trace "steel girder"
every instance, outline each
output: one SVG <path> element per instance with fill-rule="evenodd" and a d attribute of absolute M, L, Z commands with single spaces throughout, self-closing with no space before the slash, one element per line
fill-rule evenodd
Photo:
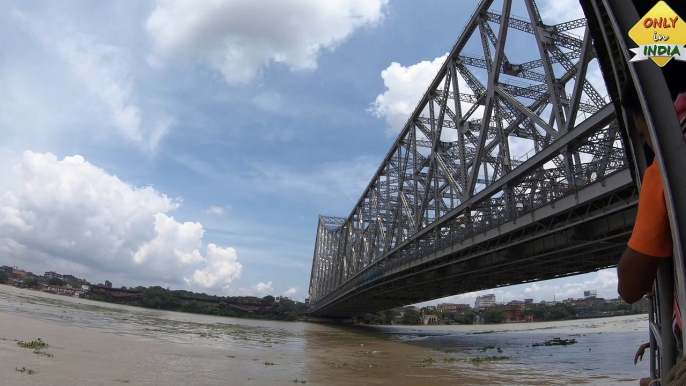
<path fill-rule="evenodd" d="M 552 203 L 627 167 L 624 150 L 618 140 L 613 109 L 586 80 L 586 69 L 594 54 L 587 35 L 579 38 L 562 31 L 586 26 L 581 20 L 550 26 L 544 24 L 533 0 L 504 0 L 501 14 L 489 11 L 493 0 L 482 0 L 433 81 L 423 96 L 350 215 L 346 218 L 320 217 L 310 283 L 310 303 L 314 310 L 339 296 L 354 283 L 380 273 L 387 262 L 426 249 L 447 238 L 455 242 L 526 212 Z M 508 30 L 525 31 L 536 46 L 533 59 L 516 65 L 507 56 Z M 521 1 L 529 11 L 530 21 L 509 16 L 514 1 Z M 512 137 L 527 141 L 532 150 L 525 155 L 512 153 Z M 485 52 L 482 59 L 461 52 L 469 44 L 477 45 Z M 564 91 L 568 84 L 573 85 L 571 95 Z M 492 29 L 491 23 L 499 24 L 497 32 Z M 532 83 L 520 83 L 523 77 Z M 542 72 L 532 71 L 541 66 Z"/>

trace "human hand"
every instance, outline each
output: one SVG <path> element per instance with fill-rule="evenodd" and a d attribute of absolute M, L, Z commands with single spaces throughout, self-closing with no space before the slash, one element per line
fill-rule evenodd
<path fill-rule="evenodd" d="M 646 343 L 641 345 L 635 355 L 634 362 L 635 366 L 640 359 L 641 361 L 644 354 L 646 348 L 650 347 L 650 343 Z"/>

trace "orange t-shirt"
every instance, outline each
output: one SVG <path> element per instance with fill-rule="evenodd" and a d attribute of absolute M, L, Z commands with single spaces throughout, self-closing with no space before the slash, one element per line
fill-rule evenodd
<path fill-rule="evenodd" d="M 657 159 L 655 159 L 645 172 L 639 199 L 638 212 L 632 235 L 628 243 L 630 248 L 640 253 L 654 257 L 669 257 L 672 252 L 672 244 L 671 233 L 661 177 Z"/>

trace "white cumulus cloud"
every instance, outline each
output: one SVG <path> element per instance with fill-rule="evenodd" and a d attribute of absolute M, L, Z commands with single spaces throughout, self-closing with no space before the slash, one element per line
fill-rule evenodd
<path fill-rule="evenodd" d="M 270 280 L 268 283 L 259 282 L 255 287 L 256 291 L 261 294 L 269 294 L 273 292 L 273 288 L 272 283 Z"/>
<path fill-rule="evenodd" d="M 289 289 L 282 294 L 285 296 L 290 297 L 294 296 L 297 292 L 297 289 L 293 287 Z"/>
<path fill-rule="evenodd" d="M 193 223 L 187 222 L 182 224 L 178 222 L 172 217 L 167 216 L 163 213 L 158 213 L 154 215 L 155 219 L 155 229 L 156 237 L 149 242 L 143 244 L 134 255 L 134 261 L 139 264 L 143 263 L 152 257 L 165 254 L 175 256 L 183 264 L 195 264 L 203 261 L 203 257 L 200 254 L 199 249 L 202 244 L 202 239 L 204 232 L 202 225 L 199 223 Z"/>
<path fill-rule="evenodd" d="M 426 60 L 407 67 L 395 62 L 380 73 L 386 89 L 383 93 L 378 95 L 367 111 L 375 116 L 385 119 L 387 125 L 386 133 L 390 135 L 399 133 L 404 127 L 408 119 L 417 106 L 426 91 L 448 57 L 447 53 L 430 61 Z M 458 74 L 457 78 L 460 93 L 473 94 L 464 79 Z M 455 134 L 445 129 L 442 140 L 456 140 Z M 469 119 L 481 118 L 483 114 L 483 107 L 478 107 Z M 462 112 L 466 112 L 472 105 L 461 101 Z"/>
<path fill-rule="evenodd" d="M 382 19 L 388 0 L 341 0 L 331 1 L 309 0 L 223 0 L 204 1 L 182 0 L 157 0 L 155 8 L 147 19 L 146 27 L 153 43 L 153 51 L 149 59 L 150 63 L 156 65 L 179 58 L 189 58 L 198 59 L 220 73 L 228 83 L 242 83 L 250 81 L 266 66 L 272 63 L 283 63 L 292 70 L 315 69 L 317 65 L 317 57 L 322 50 L 333 49 L 360 28 L 375 25 Z"/>
<path fill-rule="evenodd" d="M 425 61 L 406 67 L 394 61 L 390 66 L 381 72 L 381 76 L 387 89 L 383 94 L 378 95 L 375 101 L 370 108 L 370 112 L 377 117 L 385 118 L 389 133 L 397 133 L 401 131 L 410 115 L 414 110 L 428 87 L 447 58 L 448 53 L 431 61 Z"/>
<path fill-rule="evenodd" d="M 205 260 L 205 268 L 196 270 L 191 279 L 186 281 L 203 288 L 212 289 L 220 288 L 224 289 L 228 288 L 232 281 L 240 277 L 242 270 L 242 266 L 237 260 L 237 254 L 235 248 L 222 248 L 218 247 L 214 244 L 209 244 L 207 248 L 207 257 Z"/>
<path fill-rule="evenodd" d="M 125 274 L 133 279 L 144 280 L 160 280 L 173 283 L 183 283 L 186 276 L 193 275 L 185 282 L 199 287 L 218 289 L 226 287 L 241 274 L 242 267 L 233 248 L 221 248 L 213 244 L 208 244 L 206 257 L 201 254 L 204 230 L 200 223 L 176 221 L 170 214 L 180 206 L 179 201 L 172 199 L 150 187 L 134 187 L 86 161 L 82 156 L 77 155 L 58 159 L 53 153 L 42 154 L 26 151 L 14 169 L 14 176 L 2 176 L 16 179 L 17 183 L 8 185 L 4 192 L 0 192 L 0 249 L 16 261 L 31 260 L 48 268 L 68 264 L 77 265 L 98 272 Z"/>

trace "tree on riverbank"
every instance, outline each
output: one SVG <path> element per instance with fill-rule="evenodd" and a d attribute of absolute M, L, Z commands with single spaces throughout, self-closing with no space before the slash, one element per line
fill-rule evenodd
<path fill-rule="evenodd" d="M 545 321 L 568 320 L 573 318 L 577 314 L 577 310 L 575 306 L 560 303 L 550 306 L 539 306 L 530 309 L 524 310 L 523 315 L 533 315 L 534 320 L 539 321 Z"/>
<path fill-rule="evenodd" d="M 403 320 L 403 324 L 410 325 L 417 325 L 422 323 L 422 318 L 421 313 L 415 310 L 408 310 L 404 312 L 402 322 Z"/>
<path fill-rule="evenodd" d="M 159 286 L 155 286 L 147 289 L 144 293 L 143 299 L 139 302 L 142 307 L 170 310 L 176 310 L 182 307 L 181 301 L 169 291 Z"/>
<path fill-rule="evenodd" d="M 282 318 L 286 320 L 296 320 L 300 313 L 295 303 L 291 300 L 285 297 L 281 297 L 279 300 L 279 304 L 278 311 Z"/>
<path fill-rule="evenodd" d="M 56 278 L 51 278 L 48 280 L 48 284 L 52 286 L 63 286 L 67 283 L 64 280 Z"/>
<path fill-rule="evenodd" d="M 474 324 L 476 316 L 474 312 L 470 311 L 460 314 L 455 314 L 454 321 L 458 323 L 458 324 L 469 325 Z"/>
<path fill-rule="evenodd" d="M 26 279 L 25 278 L 24 283 L 28 288 L 37 288 L 38 286 L 38 281 L 35 277 L 33 278 Z"/>
<path fill-rule="evenodd" d="M 354 318 L 358 323 L 362 323 L 370 325 L 388 325 L 392 324 L 395 319 L 399 314 L 396 310 L 386 310 L 373 313 L 368 313 L 363 316 L 358 316 Z"/>
<path fill-rule="evenodd" d="M 485 312 L 481 315 L 483 319 L 484 323 L 491 324 L 495 324 L 502 323 L 505 319 L 505 313 L 502 307 L 498 306 L 493 306 L 488 308 L 487 308 Z"/>

